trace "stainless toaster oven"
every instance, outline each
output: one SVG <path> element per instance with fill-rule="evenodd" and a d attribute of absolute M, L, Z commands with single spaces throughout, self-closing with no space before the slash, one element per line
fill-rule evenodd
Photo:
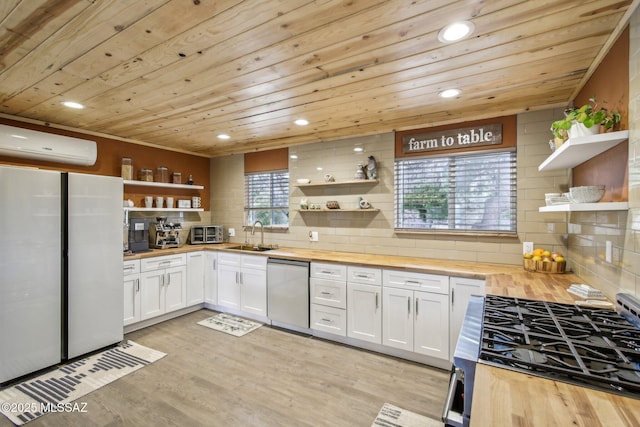
<path fill-rule="evenodd" d="M 190 244 L 208 244 L 223 243 L 223 227 L 218 225 L 205 225 L 203 226 L 192 226 L 190 233 Z"/>

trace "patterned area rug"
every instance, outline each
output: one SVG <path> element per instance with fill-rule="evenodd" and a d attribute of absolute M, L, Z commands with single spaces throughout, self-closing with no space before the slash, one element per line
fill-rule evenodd
<path fill-rule="evenodd" d="M 235 336 L 240 337 L 262 326 L 261 323 L 256 322 L 228 314 L 224 313 L 220 313 L 199 322 L 197 324 L 219 331 L 227 333 Z"/>
<path fill-rule="evenodd" d="M 443 427 L 444 425 L 442 421 L 438 421 L 386 403 L 385 403 L 376 418 L 372 424 L 372 427 L 380 426 L 387 427 Z"/>
<path fill-rule="evenodd" d="M 0 412 L 15 424 L 21 425 L 49 412 L 86 412 L 86 403 L 74 401 L 95 390 L 164 357 L 167 354 L 128 341 L 128 342 L 69 364 L 35 378 L 7 388 L 0 390 Z"/>

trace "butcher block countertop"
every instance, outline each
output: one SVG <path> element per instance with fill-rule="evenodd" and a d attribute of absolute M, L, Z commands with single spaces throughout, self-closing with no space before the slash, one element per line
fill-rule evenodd
<path fill-rule="evenodd" d="M 474 394 L 472 404 L 471 427 L 522 426 L 564 426 L 605 427 L 640 426 L 640 400 L 623 397 L 618 395 L 541 378 L 481 364 L 476 365 Z"/>
<path fill-rule="evenodd" d="M 477 364 L 471 423 L 473 427 L 494 426 L 640 426 L 640 400 L 532 376 L 482 364 Z M 429 259 L 423 258 L 350 253 L 290 248 L 281 248 L 263 252 L 242 252 L 228 248 L 239 244 L 218 244 L 214 245 L 187 245 L 174 249 L 155 250 L 146 253 L 125 256 L 125 260 L 202 250 L 230 251 L 279 258 L 323 262 L 332 262 L 374 267 L 390 268 L 427 273 L 482 279 L 486 281 L 486 293 L 490 294 L 571 304 L 582 299 L 565 291 L 572 283 L 582 283 L 580 278 L 572 274 L 555 274 L 526 272 L 521 266 Z"/>
<path fill-rule="evenodd" d="M 332 262 L 373 267 L 389 268 L 433 274 L 440 274 L 486 280 L 486 292 L 492 294 L 549 301 L 564 303 L 572 303 L 579 298 L 565 291 L 572 283 L 581 283 L 580 279 L 572 274 L 554 274 L 526 272 L 521 266 L 481 263 L 452 260 L 442 260 L 413 257 L 338 252 L 292 248 L 281 248 L 262 252 L 238 251 L 229 248 L 240 244 L 223 243 L 212 245 L 184 245 L 178 248 L 160 249 L 124 256 L 125 260 L 145 258 L 201 250 L 227 251 L 236 253 L 251 254 L 275 258 L 322 262 Z"/>
<path fill-rule="evenodd" d="M 156 249 L 146 252 L 123 256 L 125 260 L 144 258 L 203 250 L 208 250 L 248 254 L 275 258 L 322 262 L 331 262 L 363 266 L 398 269 L 426 273 L 481 279 L 486 279 L 487 292 L 520 297 L 572 303 L 575 299 L 564 290 L 572 283 L 579 283 L 579 278 L 571 274 L 550 274 L 525 272 L 520 266 L 471 262 L 452 260 L 440 260 L 417 257 L 395 256 L 289 248 L 279 248 L 263 252 L 243 251 L 228 249 L 240 244 L 225 243 L 210 245 L 184 245 L 178 248 Z"/>

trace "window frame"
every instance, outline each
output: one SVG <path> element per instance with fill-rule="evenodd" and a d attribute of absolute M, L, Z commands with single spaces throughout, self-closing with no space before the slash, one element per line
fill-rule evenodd
<path fill-rule="evenodd" d="M 288 229 L 290 224 L 290 207 L 289 209 L 290 197 L 289 191 L 290 185 L 290 177 L 288 169 L 280 169 L 276 170 L 270 170 L 250 172 L 245 172 L 244 177 L 244 203 L 243 212 L 244 214 L 243 227 L 250 227 L 254 225 L 256 221 L 260 220 L 263 224 L 263 229 Z M 250 176 L 265 175 L 269 177 L 269 183 L 265 185 L 270 188 L 268 206 L 255 206 L 255 200 L 251 200 L 251 182 L 248 180 Z M 281 182 L 279 185 L 286 200 L 282 206 L 278 205 L 274 205 L 274 188 L 273 184 L 275 175 L 285 175 L 277 181 L 286 180 L 286 182 Z M 252 213 L 267 210 L 270 214 L 268 223 L 259 218 L 255 218 Z M 281 212 L 286 218 L 286 224 L 273 224 L 274 217 L 277 212 Z"/>
<path fill-rule="evenodd" d="M 394 233 L 440 234 L 457 235 L 482 236 L 488 235 L 493 236 L 517 237 L 518 233 L 517 208 L 518 201 L 517 190 L 517 151 L 516 147 L 500 149 L 469 151 L 439 154 L 429 154 L 421 156 L 397 157 L 394 162 Z M 472 228 L 466 218 L 466 228 L 460 228 L 456 227 L 455 211 L 460 209 L 456 204 L 456 183 L 447 187 L 453 191 L 446 191 L 446 210 L 453 204 L 454 214 L 447 212 L 447 220 L 449 228 L 444 227 L 432 228 L 425 226 L 420 227 L 407 223 L 405 201 L 407 194 L 399 194 L 399 190 L 406 184 L 398 181 L 404 179 L 399 172 L 399 165 L 418 162 L 446 162 L 450 165 L 458 159 L 499 155 L 507 153 L 511 156 L 508 175 L 509 187 L 501 191 L 509 193 L 508 200 L 510 209 L 509 216 L 509 229 L 491 228 L 485 228 L 480 225 L 484 223 L 477 223 L 478 228 Z M 487 197 L 484 202 L 483 221 L 489 201 Z M 438 194 L 432 196 L 432 200 L 441 199 Z M 398 218 L 401 213 L 404 218 Z"/>

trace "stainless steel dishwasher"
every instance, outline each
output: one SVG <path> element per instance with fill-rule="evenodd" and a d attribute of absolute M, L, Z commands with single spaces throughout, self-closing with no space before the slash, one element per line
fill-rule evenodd
<path fill-rule="evenodd" d="M 267 265 L 267 317 L 271 320 L 272 325 L 301 332 L 309 332 L 309 262 L 272 258 L 268 258 Z"/>

